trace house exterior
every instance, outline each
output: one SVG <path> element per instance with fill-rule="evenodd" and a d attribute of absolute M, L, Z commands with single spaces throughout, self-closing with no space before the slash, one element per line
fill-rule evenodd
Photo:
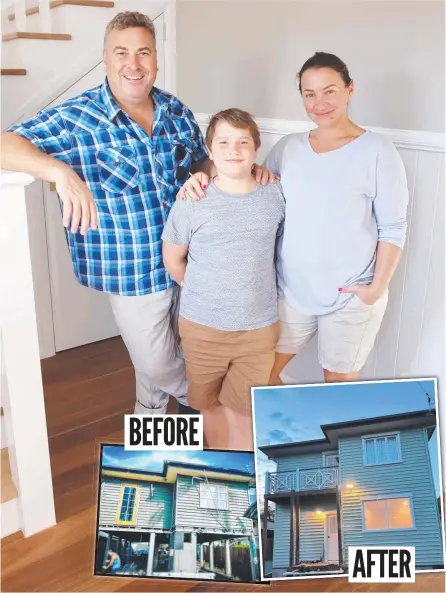
<path fill-rule="evenodd" d="M 98 524 L 98 543 L 102 540 L 100 556 L 96 563 L 96 571 L 100 570 L 102 559 L 110 547 L 116 552 L 122 552 L 125 557 L 130 543 L 148 544 L 148 551 L 144 574 L 151 575 L 196 577 L 199 572 L 201 578 L 214 578 L 214 551 L 217 546 L 225 548 L 224 577 L 231 579 L 231 546 L 235 541 L 244 539 L 249 543 L 250 573 L 254 581 L 258 566 L 258 556 L 254 538 L 253 520 L 243 515 L 252 503 L 254 478 L 252 474 L 236 471 L 175 462 L 166 462 L 161 473 L 107 467 L 102 467 Z"/>
<path fill-rule="evenodd" d="M 286 572 L 315 571 L 318 567 L 335 572 L 347 570 L 348 546 L 416 546 L 416 569 L 443 568 L 443 548 L 441 524 L 428 447 L 428 443 L 436 427 L 435 411 L 424 410 L 410 413 L 322 425 L 321 429 L 324 435 L 322 439 L 258 447 L 261 451 L 277 463 L 277 472 L 266 474 L 265 505 L 269 499 L 276 504 L 276 510 L 272 577 L 283 576 Z"/>

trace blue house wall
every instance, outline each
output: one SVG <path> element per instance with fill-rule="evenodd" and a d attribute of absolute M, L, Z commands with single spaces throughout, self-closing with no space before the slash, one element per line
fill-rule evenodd
<path fill-rule="evenodd" d="M 427 435 L 423 427 L 400 430 L 401 462 L 365 467 L 363 459 L 363 446 L 361 437 L 344 437 L 339 439 L 341 499 L 341 510 L 343 537 L 344 561 L 347 562 L 348 546 L 380 545 L 385 546 L 416 546 L 416 567 L 443 565 L 442 538 L 441 527 L 429 455 Z M 376 531 L 364 530 L 362 500 L 375 496 L 411 496 L 415 528 Z M 344 487 L 349 481 L 354 487 L 349 491 Z"/>

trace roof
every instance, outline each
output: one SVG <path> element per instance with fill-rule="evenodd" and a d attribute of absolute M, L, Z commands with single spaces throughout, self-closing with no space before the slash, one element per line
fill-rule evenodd
<path fill-rule="evenodd" d="M 312 440 L 262 446 L 258 449 L 271 459 L 279 457 L 305 453 L 337 450 L 339 437 L 350 436 L 358 436 L 377 431 L 384 432 L 409 428 L 422 427 L 427 428 L 428 439 L 430 439 L 436 427 L 436 410 L 419 410 L 419 411 L 383 416 L 348 421 L 321 425 L 320 427 L 326 438 Z"/>
<path fill-rule="evenodd" d="M 143 481 L 155 482 L 174 483 L 178 475 L 182 475 L 224 480 L 228 480 L 242 482 L 249 482 L 254 479 L 254 475 L 248 472 L 223 468 L 178 462 L 165 462 L 161 472 L 155 472 L 125 468 L 106 466 L 102 466 L 101 472 L 103 476 Z"/>

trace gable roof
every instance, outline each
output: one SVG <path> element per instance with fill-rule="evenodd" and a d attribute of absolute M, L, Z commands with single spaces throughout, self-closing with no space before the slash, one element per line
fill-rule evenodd
<path fill-rule="evenodd" d="M 337 450 L 339 437 L 350 436 L 359 436 L 374 432 L 385 432 L 410 428 L 427 428 L 427 435 L 429 440 L 436 427 L 436 410 L 421 410 L 419 411 L 383 416 L 348 421 L 321 425 L 320 427 L 326 438 L 263 446 L 258 448 L 270 459 L 286 456 L 314 452 Z"/>
<path fill-rule="evenodd" d="M 206 466 L 195 464 L 191 464 L 180 462 L 164 462 L 163 468 L 161 472 L 154 472 L 143 470 L 106 466 L 102 466 L 101 473 L 103 476 L 142 481 L 154 482 L 175 483 L 178 475 L 191 476 L 223 480 L 228 480 L 240 482 L 249 482 L 254 479 L 254 475 L 247 472 L 224 468 L 217 468 L 210 466 Z"/>

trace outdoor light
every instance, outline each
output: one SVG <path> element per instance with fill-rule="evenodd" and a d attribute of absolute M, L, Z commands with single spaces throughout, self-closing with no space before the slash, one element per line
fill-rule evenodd
<path fill-rule="evenodd" d="M 354 484 L 352 483 L 348 483 L 344 486 L 348 489 L 352 489 L 354 486 Z"/>

